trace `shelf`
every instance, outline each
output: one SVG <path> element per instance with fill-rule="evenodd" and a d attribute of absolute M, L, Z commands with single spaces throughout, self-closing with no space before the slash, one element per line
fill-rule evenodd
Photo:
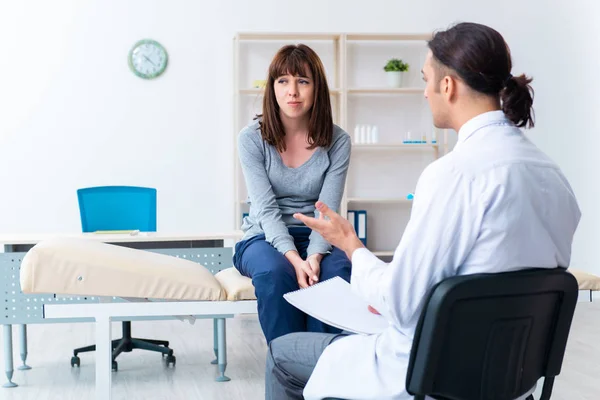
<path fill-rule="evenodd" d="M 367 203 L 390 204 L 409 204 L 413 201 L 405 198 L 382 198 L 354 197 L 350 197 L 346 199 L 348 203 Z"/>
<path fill-rule="evenodd" d="M 239 132 L 255 115 L 270 88 L 256 87 L 264 83 L 266 69 L 261 67 L 278 46 L 289 43 L 304 43 L 315 47 L 327 68 L 327 81 L 332 104 L 334 122 L 345 129 L 353 140 L 355 127 L 361 120 L 378 127 L 378 143 L 352 142 L 352 153 L 357 156 L 357 161 L 369 165 L 364 169 L 350 167 L 339 210 L 341 216 L 349 210 L 368 210 L 369 248 L 374 255 L 387 262 L 394 254 L 398 231 L 409 219 L 413 201 L 406 198 L 425 165 L 448 152 L 448 137 L 434 127 L 421 111 L 426 104 L 424 97 L 425 84 L 411 73 L 405 77 L 400 87 L 388 86 L 381 63 L 391 54 L 400 51 L 413 65 L 422 57 L 433 34 L 429 32 L 387 32 L 383 33 L 345 32 L 246 32 L 234 35 L 234 118 L 233 140 L 235 153 Z M 239 230 L 242 214 L 247 213 L 250 207 L 246 202 L 247 190 L 238 157 L 234 157 L 234 225 Z M 395 166 L 402 170 L 396 191 L 375 181 L 380 174 Z M 417 141 L 425 137 L 428 143 L 402 143 L 407 136 Z M 397 101 L 403 109 L 396 114 Z M 399 220 L 388 223 L 392 215 Z M 430 143 L 435 136 L 437 143 Z"/>
<path fill-rule="evenodd" d="M 355 33 L 346 35 L 346 39 L 349 41 L 385 41 L 389 40 L 416 41 L 426 41 L 432 38 L 432 34 L 392 34 L 370 33 Z"/>
<path fill-rule="evenodd" d="M 349 202 L 357 203 L 386 203 L 391 204 L 395 203 L 402 204 L 407 204 L 413 201 L 405 198 L 372 198 L 352 197 L 347 199 L 348 204 Z M 238 202 L 242 205 L 247 205 L 247 200 L 241 200 Z"/>
<path fill-rule="evenodd" d="M 439 148 L 439 144 L 423 143 L 425 144 L 362 144 L 358 144 L 352 143 L 352 150 L 367 151 L 386 151 L 401 150 L 403 151 L 408 150 L 412 150 L 435 149 Z"/>
<path fill-rule="evenodd" d="M 259 95 L 263 94 L 263 89 L 259 88 L 250 88 L 248 89 L 240 89 L 239 92 L 241 94 L 254 94 Z M 330 94 L 332 94 L 336 95 L 341 93 L 341 89 L 330 89 Z"/>
<path fill-rule="evenodd" d="M 425 88 L 419 88 L 413 87 L 415 88 L 352 88 L 348 89 L 348 95 L 382 95 L 405 94 L 423 94 Z"/>
<path fill-rule="evenodd" d="M 384 256 L 391 257 L 394 255 L 394 251 L 393 250 L 391 251 L 370 251 L 376 256 L 380 256 L 378 257 Z"/>
<path fill-rule="evenodd" d="M 237 34 L 238 40 L 269 40 L 286 41 L 309 40 L 339 40 L 343 35 L 339 33 L 305 33 L 249 32 Z M 371 33 L 355 33 L 346 35 L 346 40 L 351 41 L 399 41 L 426 41 L 432 38 L 432 34 L 393 34 Z"/>
<path fill-rule="evenodd" d="M 339 40 L 342 34 L 330 33 L 285 33 L 263 32 L 249 32 L 247 33 L 239 33 L 236 37 L 240 40 L 262 40 L 260 41 L 269 40 L 286 41 L 309 40 Z"/>
<path fill-rule="evenodd" d="M 239 92 L 241 94 L 262 94 L 263 90 L 264 89 L 255 88 L 252 88 L 248 89 L 240 89 Z"/>

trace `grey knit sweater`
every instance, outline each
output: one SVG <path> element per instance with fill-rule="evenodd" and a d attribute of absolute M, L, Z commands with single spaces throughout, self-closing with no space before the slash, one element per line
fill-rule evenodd
<path fill-rule="evenodd" d="M 291 250 L 296 250 L 293 239 L 288 230 L 288 226 L 304 226 L 301 222 L 293 218 L 293 214 L 297 212 L 310 216 L 318 215 L 314 205 L 318 199 L 323 202 L 338 213 L 343 193 L 351 152 L 351 137 L 339 127 L 334 125 L 333 142 L 329 149 L 318 147 L 309 160 L 297 168 L 290 168 L 285 166 L 276 148 L 263 141 L 260 134 L 258 121 L 255 121 L 241 131 L 238 138 L 238 152 L 248 192 L 249 216 L 244 218 L 241 229 L 245 232 L 243 240 L 264 233 L 267 241 L 283 254 Z M 314 231 L 309 236 L 310 242 L 307 251 L 307 256 L 317 253 L 326 253 L 331 250 L 331 245 L 323 239 L 321 235 Z"/>

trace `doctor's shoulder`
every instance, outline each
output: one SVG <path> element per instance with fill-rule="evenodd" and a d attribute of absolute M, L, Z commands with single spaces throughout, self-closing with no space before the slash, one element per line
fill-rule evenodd
<path fill-rule="evenodd" d="M 450 153 L 436 160 L 426 166 L 420 175 L 418 179 L 417 187 L 422 185 L 435 186 L 439 184 L 443 185 L 448 183 L 448 181 L 453 181 L 465 179 L 468 179 L 468 171 L 464 171 L 464 166 L 456 160 L 452 153 Z"/>

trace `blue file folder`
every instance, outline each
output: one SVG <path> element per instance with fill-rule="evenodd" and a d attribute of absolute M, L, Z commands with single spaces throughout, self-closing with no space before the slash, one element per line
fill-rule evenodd
<path fill-rule="evenodd" d="M 367 246 L 367 210 L 348 210 L 348 219 L 352 226 L 353 226 L 358 237 L 365 246 Z"/>

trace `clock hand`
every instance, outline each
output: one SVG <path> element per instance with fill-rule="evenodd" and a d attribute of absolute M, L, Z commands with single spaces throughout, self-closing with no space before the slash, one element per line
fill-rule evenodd
<path fill-rule="evenodd" d="M 154 66 L 155 66 L 157 65 L 153 62 L 152 61 L 152 60 L 145 55 L 142 56 Z"/>

